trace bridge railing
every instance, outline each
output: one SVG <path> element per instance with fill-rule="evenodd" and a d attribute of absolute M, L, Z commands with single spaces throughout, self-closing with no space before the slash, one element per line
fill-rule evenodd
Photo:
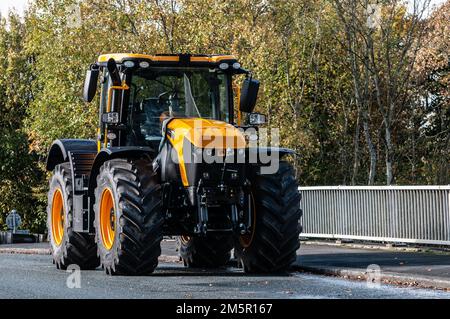
<path fill-rule="evenodd" d="M 303 232 L 300 237 L 313 238 L 343 239 L 441 245 L 450 245 L 450 186 L 378 186 L 370 187 L 332 186 L 328 187 L 299 187 L 302 197 L 301 206 L 303 210 Z"/>

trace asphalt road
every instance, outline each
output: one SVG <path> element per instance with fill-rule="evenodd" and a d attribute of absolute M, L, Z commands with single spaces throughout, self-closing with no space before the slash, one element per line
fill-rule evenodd
<path fill-rule="evenodd" d="M 364 282 L 353 281 L 331 277 L 294 272 L 280 276 L 252 276 L 246 275 L 239 269 L 231 268 L 208 271 L 200 269 L 194 270 L 186 269 L 179 263 L 161 263 L 153 275 L 145 277 L 107 277 L 102 270 L 88 271 L 82 271 L 80 277 L 81 288 L 68 288 L 67 283 L 70 273 L 56 269 L 52 263 L 50 256 L 42 255 L 0 254 L 0 298 L 154 298 L 223 298 L 227 299 L 246 298 L 399 298 L 450 298 L 450 294 L 442 291 L 411 288 L 404 288 L 387 285 L 371 288 Z M 72 284 L 77 282 L 72 280 Z"/>

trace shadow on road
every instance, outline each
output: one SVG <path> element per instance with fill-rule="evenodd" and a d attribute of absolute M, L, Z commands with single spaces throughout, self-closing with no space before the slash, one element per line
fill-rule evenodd
<path fill-rule="evenodd" d="M 242 269 L 234 268 L 218 268 L 214 269 L 192 268 L 187 268 L 167 266 L 163 265 L 165 266 L 158 267 L 154 273 L 149 276 L 158 277 L 185 276 L 206 276 L 229 277 L 267 277 L 268 275 L 272 277 L 289 277 L 291 273 L 283 272 L 285 273 L 267 274 L 250 274 L 244 273 Z"/>

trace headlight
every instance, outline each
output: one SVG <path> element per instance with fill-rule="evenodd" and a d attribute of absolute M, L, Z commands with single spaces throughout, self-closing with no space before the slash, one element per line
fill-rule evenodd
<path fill-rule="evenodd" d="M 227 70 L 229 68 L 229 64 L 225 63 L 221 63 L 219 66 L 220 69 L 223 70 Z"/>

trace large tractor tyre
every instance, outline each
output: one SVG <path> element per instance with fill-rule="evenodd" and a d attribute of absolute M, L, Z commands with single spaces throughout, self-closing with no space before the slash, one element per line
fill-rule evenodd
<path fill-rule="evenodd" d="M 95 192 L 95 223 L 98 252 L 102 266 L 108 275 L 144 275 L 152 273 L 158 265 L 158 258 L 161 253 L 160 244 L 162 240 L 164 219 L 161 207 L 161 188 L 156 174 L 153 170 L 151 160 L 146 158 L 137 160 L 123 159 L 114 159 L 104 163 L 97 178 L 97 186 Z"/>
<path fill-rule="evenodd" d="M 177 246 L 181 258 L 185 266 L 191 268 L 216 268 L 224 266 L 228 263 L 231 257 L 231 251 L 233 247 L 233 238 L 228 235 L 208 235 L 205 237 L 194 237 L 180 236 L 177 240 Z"/>
<path fill-rule="evenodd" d="M 49 187 L 47 213 L 47 222 L 49 238 L 53 257 L 53 261 L 57 268 L 65 270 L 70 265 L 77 265 L 82 269 L 95 269 L 100 265 L 94 237 L 88 234 L 77 232 L 73 230 L 73 214 L 72 210 L 73 194 L 71 171 L 70 165 L 66 163 L 55 166 Z"/>
<path fill-rule="evenodd" d="M 253 222 L 251 233 L 235 238 L 235 255 L 241 262 L 246 273 L 274 273 L 286 271 L 296 259 L 296 251 L 300 247 L 299 236 L 301 229 L 299 222 L 302 213 L 300 207 L 300 196 L 293 169 L 289 163 L 281 161 L 278 171 L 274 174 L 265 175 L 260 173 L 258 168 L 256 168 L 251 179 Z"/>

